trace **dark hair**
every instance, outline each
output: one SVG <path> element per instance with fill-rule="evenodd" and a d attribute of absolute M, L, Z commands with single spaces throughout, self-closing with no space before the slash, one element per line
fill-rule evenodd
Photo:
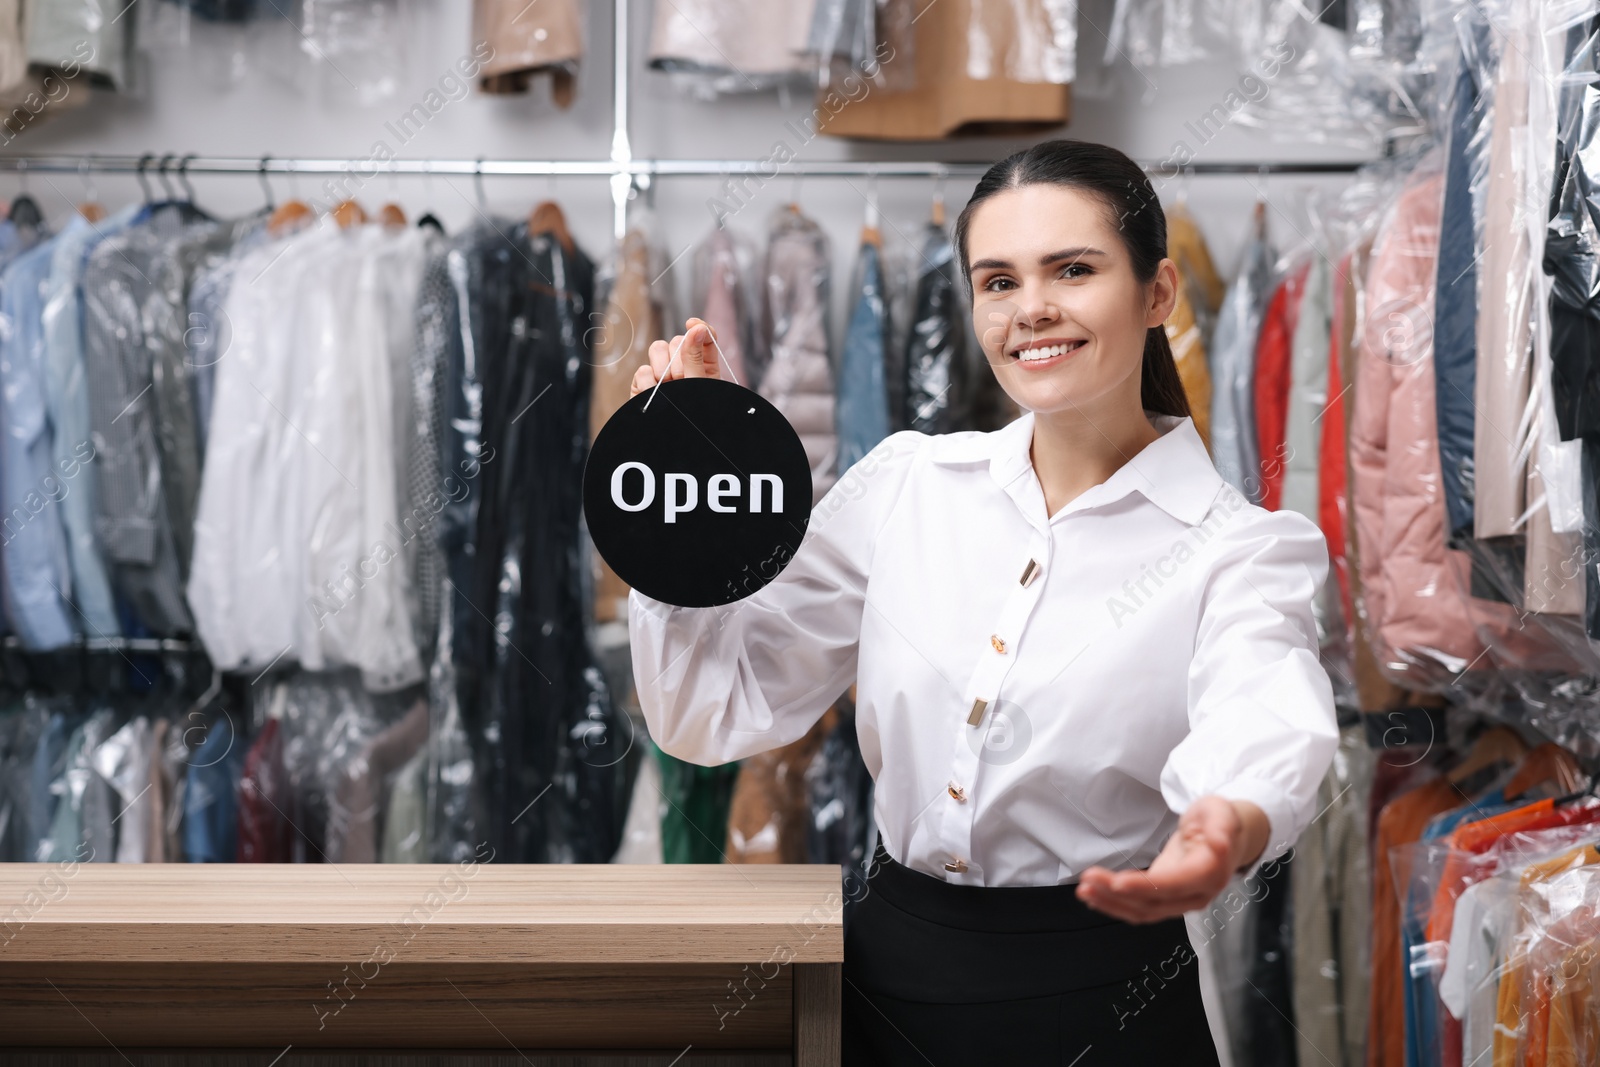
<path fill-rule="evenodd" d="M 973 297 L 967 241 L 972 215 L 983 202 L 1000 191 L 1036 184 L 1052 184 L 1076 188 L 1097 196 L 1104 204 L 1128 252 L 1135 277 L 1142 283 L 1150 283 L 1167 251 L 1166 214 L 1143 168 L 1119 150 L 1096 143 L 1067 139 L 1045 140 L 996 163 L 985 172 L 956 222 L 955 239 L 969 299 Z M 1163 324 L 1148 329 L 1141 371 L 1142 407 L 1155 413 L 1186 417 L 1192 414 Z"/>

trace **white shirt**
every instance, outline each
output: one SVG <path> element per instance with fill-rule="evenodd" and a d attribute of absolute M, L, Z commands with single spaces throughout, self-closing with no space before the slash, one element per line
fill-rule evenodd
<path fill-rule="evenodd" d="M 1311 819 L 1317 788 L 1338 743 L 1332 688 L 1318 657 L 1311 603 L 1329 568 L 1325 542 L 1314 522 L 1294 512 L 1267 512 L 1224 484 L 1189 418 L 1149 415 L 1161 435 L 1108 478 L 1050 516 L 1029 456 L 1034 418 L 1030 412 L 994 433 L 895 433 L 849 470 L 816 507 L 799 550 L 777 579 L 744 601 L 718 608 L 682 608 L 630 593 L 630 645 L 639 699 L 653 739 L 668 754 L 702 765 L 717 765 L 795 741 L 855 681 L 860 749 L 875 783 L 874 812 L 887 853 L 906 866 L 961 885 L 1037 885 L 1073 882 L 1090 866 L 1147 867 L 1189 803 L 1208 793 L 1257 803 L 1271 821 L 1266 860 L 1286 850 Z M 978 699 L 988 701 L 976 727 L 967 722 Z M 1037 572 L 1026 585 L 1020 579 L 1031 559 Z"/>
<path fill-rule="evenodd" d="M 195 524 L 195 543 L 187 594 L 199 634 L 218 668 L 251 671 L 297 661 L 308 670 L 358 666 L 368 687 L 384 691 L 415 683 L 425 675 L 411 619 L 405 528 L 400 524 L 401 439 L 409 394 L 414 301 L 429 245 L 425 230 L 359 226 L 346 231 L 326 218 L 318 226 L 243 253 L 225 307 L 231 337 L 216 369 L 215 398 Z"/>

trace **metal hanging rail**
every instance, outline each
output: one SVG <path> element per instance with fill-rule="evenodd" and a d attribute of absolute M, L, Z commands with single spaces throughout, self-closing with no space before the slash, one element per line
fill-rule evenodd
<path fill-rule="evenodd" d="M 0 156 L 0 173 L 111 173 L 159 175 L 216 174 L 259 175 L 354 175 L 370 179 L 392 175 L 509 177 L 646 175 L 653 176 L 716 176 L 755 174 L 771 177 L 832 177 L 929 178 L 982 175 L 991 162 L 887 161 L 825 161 L 774 165 L 762 160 L 659 159 L 595 160 L 467 159 L 394 159 L 379 163 L 351 159 L 267 156 L 255 158 L 145 153 L 141 155 L 84 154 L 80 155 Z M 1180 172 L 1191 175 L 1338 174 L 1354 172 L 1371 160 L 1324 162 L 1197 162 L 1185 165 Z M 1152 174 L 1162 170 L 1163 164 L 1145 162 L 1144 169 Z"/>

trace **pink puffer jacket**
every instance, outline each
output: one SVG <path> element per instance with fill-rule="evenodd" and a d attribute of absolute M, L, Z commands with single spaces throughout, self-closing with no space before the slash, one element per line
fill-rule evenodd
<path fill-rule="evenodd" d="M 1535 638 L 1536 628 L 1521 629 L 1518 612 L 1510 605 L 1471 597 L 1469 555 L 1445 548 L 1445 512 L 1437 434 L 1432 324 L 1443 180 L 1434 156 L 1428 159 L 1410 176 L 1378 235 L 1365 288 L 1365 320 L 1359 328 L 1349 451 L 1351 493 L 1358 540 L 1362 603 L 1377 658 L 1391 679 L 1412 689 L 1442 689 L 1466 670 L 1483 671 L 1504 662 L 1556 670 L 1575 668 L 1567 656 Z"/>

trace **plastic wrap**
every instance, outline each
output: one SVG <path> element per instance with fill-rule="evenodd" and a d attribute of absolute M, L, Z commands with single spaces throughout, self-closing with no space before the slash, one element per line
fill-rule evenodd
<path fill-rule="evenodd" d="M 34 795 L 32 771 L 33 761 L 47 730 L 51 714 L 49 707 L 32 695 L 22 700 L 7 699 L 6 704 L 0 711 L 0 862 L 32 862 L 36 840 L 32 835 L 35 803 L 45 800 Z"/>
<path fill-rule="evenodd" d="M 734 381 L 752 389 L 765 362 L 757 331 L 758 310 L 751 282 L 756 272 L 757 253 L 743 235 L 719 224 L 703 239 L 692 254 L 691 305 L 716 333 L 718 351 Z M 662 328 L 650 332 L 642 323 L 632 330 L 646 353 L 651 340 L 667 333 Z"/>
<path fill-rule="evenodd" d="M 239 276 L 258 280 L 231 288 L 224 308 L 233 331 L 230 353 L 217 367 L 213 417 L 194 528 L 194 561 L 186 592 L 198 632 L 219 668 L 263 670 L 278 662 L 298 662 L 311 671 L 358 665 L 374 691 L 394 691 L 422 680 L 418 609 L 407 543 L 434 534 L 441 503 L 436 493 L 410 500 L 411 488 L 395 476 L 411 453 L 416 296 L 428 249 L 427 231 L 366 226 L 347 231 L 329 223 L 251 250 L 239 261 Z M 452 471 L 447 493 L 473 480 Z"/>
<path fill-rule="evenodd" d="M 1412 173 L 1377 238 L 1365 287 L 1363 320 L 1359 331 L 1350 435 L 1351 492 L 1359 550 L 1362 609 L 1382 673 L 1407 688 L 1446 691 L 1464 682 L 1469 688 L 1487 678 L 1496 654 L 1510 662 L 1560 668 L 1571 663 L 1538 634 L 1524 630 L 1512 606 L 1470 595 L 1470 556 L 1445 546 L 1445 512 L 1438 448 L 1433 316 L 1443 187 L 1442 156 L 1435 148 Z M 1450 238 L 1466 239 L 1458 230 Z"/>
<path fill-rule="evenodd" d="M 905 379 L 901 426 L 933 435 L 968 428 L 973 380 L 975 375 L 990 373 L 979 361 L 984 357 L 968 343 L 967 312 L 953 245 L 944 226 L 931 222 L 924 229 L 914 303 L 902 361 Z"/>
<path fill-rule="evenodd" d="M 481 431 L 482 473 L 468 584 L 460 592 L 467 604 L 455 617 L 460 701 L 474 739 L 487 807 L 487 842 L 507 862 L 607 862 L 616 850 L 626 810 L 623 725 L 591 646 L 586 614 L 580 486 L 587 453 L 593 353 L 594 266 L 582 250 L 561 235 L 563 223 L 548 231 L 530 233 L 526 223 L 500 242 L 514 254 L 485 263 L 484 282 L 496 303 L 483 306 L 484 321 L 467 320 L 478 357 L 477 376 L 484 385 Z M 480 344 L 478 330 L 499 331 L 497 344 Z M 553 218 L 560 212 L 551 204 L 543 212 Z"/>
<path fill-rule="evenodd" d="M 815 0 L 776 4 L 766 0 L 697 0 L 693 4 L 659 0 L 654 6 L 649 47 L 650 68 L 669 74 L 676 89 L 691 97 L 708 100 L 724 95 L 766 91 L 779 87 L 802 87 L 810 74 L 811 61 L 804 52 L 810 34 Z"/>
<path fill-rule="evenodd" d="M 409 67 L 406 42 L 412 35 L 406 0 L 301 0 L 299 42 L 316 99 L 337 100 L 351 97 L 363 107 L 393 98 L 406 82 Z"/>
<path fill-rule="evenodd" d="M 137 12 L 106 24 L 107 31 L 139 19 L 136 32 L 129 27 L 129 38 L 137 38 L 137 48 L 154 64 L 181 63 L 193 70 L 202 84 L 218 90 L 234 89 L 274 57 L 267 32 L 281 29 L 290 35 L 294 5 L 280 0 L 160 0 L 137 4 Z M 286 57 L 291 44 L 286 36 L 271 41 L 280 55 Z M 100 3 L 101 7 L 111 7 L 107 20 L 119 12 L 122 5 Z M 66 7 L 70 5 L 53 1 L 45 6 Z"/>
<path fill-rule="evenodd" d="M 856 709 L 848 693 L 833 705 L 838 719 L 804 773 L 809 801 L 809 822 L 806 838 L 806 862 L 842 864 L 844 897 L 843 922 L 848 925 L 856 905 L 867 894 L 866 867 L 876 844 L 876 828 L 873 810 L 873 781 L 860 752 L 856 729 Z"/>
<path fill-rule="evenodd" d="M 1260 460 L 1255 433 L 1254 402 L 1254 355 L 1260 325 L 1271 291 L 1275 255 L 1267 239 L 1265 202 L 1258 202 L 1238 270 L 1219 311 L 1211 357 L 1213 388 L 1211 419 L 1212 454 L 1218 471 L 1228 483 L 1254 500 Z"/>
<path fill-rule="evenodd" d="M 812 470 L 813 504 L 819 502 L 836 480 L 838 445 L 835 422 L 835 386 L 829 352 L 828 312 L 831 286 L 831 252 L 828 237 L 815 222 L 792 207 L 784 207 L 773 214 L 762 272 L 762 314 L 758 333 L 765 362 L 754 374 L 757 390 L 783 414 L 799 434 Z"/>
<path fill-rule="evenodd" d="M 874 0 L 815 0 L 805 46 L 818 63 L 818 87 L 826 87 L 850 72 L 874 61 L 874 52 L 877 42 L 877 20 L 879 3 Z"/>
<path fill-rule="evenodd" d="M 1500 48 L 1464 48 L 1489 105 L 1477 154 L 1468 161 L 1481 230 L 1477 238 L 1482 260 L 1477 280 L 1476 383 L 1473 410 L 1459 421 L 1476 418 L 1465 488 L 1448 501 L 1458 538 L 1472 553 L 1471 594 L 1503 602 L 1516 612 L 1526 643 L 1509 647 L 1485 630 L 1499 667 L 1519 670 L 1508 678 L 1533 707 L 1569 704 L 1568 677 L 1600 673 L 1600 662 L 1584 632 L 1585 586 L 1579 498 L 1581 478 L 1576 444 L 1558 441 L 1551 359 L 1560 350 L 1551 328 L 1565 317 L 1546 270 L 1564 258 L 1558 233 L 1561 190 L 1556 183 L 1558 114 L 1575 103 L 1574 83 L 1593 79 L 1554 73 L 1569 61 L 1567 53 L 1587 36 L 1562 23 L 1560 9 L 1512 0 L 1471 25 L 1474 35 L 1494 38 Z M 1448 456 L 1453 435 L 1441 420 L 1441 451 Z M 1573 61 L 1593 69 L 1580 49 Z M 1441 419 L 1448 413 L 1441 393 Z"/>
<path fill-rule="evenodd" d="M 812 725 L 805 735 L 791 743 L 738 761 L 739 771 L 729 801 L 725 861 L 732 863 L 807 863 L 811 811 L 806 774 L 838 717 L 831 711 Z"/>
<path fill-rule="evenodd" d="M 1074 77 L 1077 41 L 1077 0 L 969 0 L 966 59 L 967 76 L 974 80 L 1003 79 L 1027 83 L 1071 84 Z"/>
<path fill-rule="evenodd" d="M 474 0 L 472 37 L 474 57 L 489 54 L 478 70 L 479 87 L 486 93 L 511 94 L 527 92 L 533 77 L 548 72 L 552 78 L 552 98 L 559 107 L 569 108 L 575 97 L 578 66 L 584 51 L 582 16 L 585 11 L 576 0 L 548 0 L 532 6 L 524 0 Z"/>
<path fill-rule="evenodd" d="M 839 363 L 836 414 L 838 445 L 838 472 L 841 476 L 891 432 L 886 369 L 890 328 L 880 236 L 875 226 L 865 228 L 850 288 L 852 299 Z"/>

